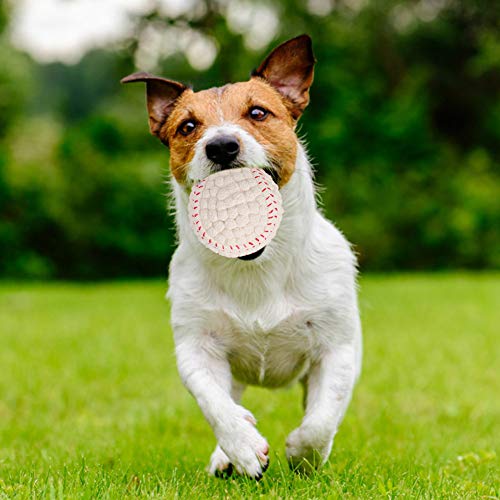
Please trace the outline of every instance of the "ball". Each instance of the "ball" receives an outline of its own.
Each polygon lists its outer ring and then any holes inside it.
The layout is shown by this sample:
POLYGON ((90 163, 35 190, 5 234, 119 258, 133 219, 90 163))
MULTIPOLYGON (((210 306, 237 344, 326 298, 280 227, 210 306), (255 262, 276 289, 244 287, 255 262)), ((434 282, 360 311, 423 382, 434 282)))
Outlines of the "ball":
POLYGON ((189 212, 191 225, 200 242, 214 252, 225 257, 236 258, 252 254, 269 244, 276 234, 284 212, 279 188, 263 169, 244 167, 225 170, 213 174, 196 184, 192 189, 189 202, 189 212))

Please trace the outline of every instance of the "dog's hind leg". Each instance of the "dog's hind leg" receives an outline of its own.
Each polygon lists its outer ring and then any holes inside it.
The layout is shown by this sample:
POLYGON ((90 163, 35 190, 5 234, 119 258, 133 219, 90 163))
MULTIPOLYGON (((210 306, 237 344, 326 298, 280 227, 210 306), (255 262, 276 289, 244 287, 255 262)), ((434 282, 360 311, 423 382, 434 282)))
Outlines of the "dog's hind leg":
MULTIPOLYGON (((207 467, 207 470, 210 474, 220 478, 226 478, 232 475, 233 467, 228 457, 221 448, 218 443, 210 458, 210 461, 207 467)), ((239 404, 243 393, 246 387, 245 385, 232 378, 231 397, 235 403, 239 404)))

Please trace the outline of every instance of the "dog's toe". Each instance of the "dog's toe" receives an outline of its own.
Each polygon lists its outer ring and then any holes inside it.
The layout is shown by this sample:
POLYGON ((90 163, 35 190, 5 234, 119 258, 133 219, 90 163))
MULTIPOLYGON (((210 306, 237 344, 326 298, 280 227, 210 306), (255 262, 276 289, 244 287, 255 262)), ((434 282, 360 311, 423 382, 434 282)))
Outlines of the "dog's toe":
POLYGON ((268 456, 267 459, 266 463, 262 466, 262 470, 255 478, 256 481, 260 481, 263 477, 263 474, 267 471, 270 461, 268 456))

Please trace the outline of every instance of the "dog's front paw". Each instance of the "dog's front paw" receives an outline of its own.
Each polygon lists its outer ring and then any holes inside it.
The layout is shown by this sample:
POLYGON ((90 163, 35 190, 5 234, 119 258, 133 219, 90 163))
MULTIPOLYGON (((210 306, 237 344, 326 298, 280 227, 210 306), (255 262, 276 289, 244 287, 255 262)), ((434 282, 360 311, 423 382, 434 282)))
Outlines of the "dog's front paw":
MULTIPOLYGON (((229 464, 233 466, 238 473, 259 480, 267 468, 269 463, 268 452, 269 454, 269 446, 266 440, 260 435, 255 426, 256 421, 252 414, 242 407, 238 407, 238 411, 236 415, 224 423, 224 427, 219 428, 217 434, 218 442, 222 452, 226 455, 229 460, 229 464)), ((221 459, 222 455, 218 454, 215 458, 221 459)))
POLYGON ((330 453, 333 441, 333 433, 327 432, 324 426, 318 425, 303 425, 291 432, 286 441, 286 455, 291 469, 297 472, 309 473, 319 468, 327 460, 330 453))

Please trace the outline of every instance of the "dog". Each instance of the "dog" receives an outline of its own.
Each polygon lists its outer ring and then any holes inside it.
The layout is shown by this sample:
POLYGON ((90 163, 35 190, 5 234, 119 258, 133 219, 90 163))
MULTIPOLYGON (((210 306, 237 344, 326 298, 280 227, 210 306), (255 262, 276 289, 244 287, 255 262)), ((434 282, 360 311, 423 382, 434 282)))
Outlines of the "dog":
POLYGON ((304 389, 304 416, 300 426, 291 432, 286 441, 286 455, 292 469, 307 472, 320 467, 329 457, 334 437, 342 420, 361 369, 362 338, 357 299, 357 262, 349 244, 339 230, 318 211, 311 167, 304 147, 295 132, 298 119, 308 104, 315 63, 310 36, 301 35, 276 47, 252 74, 249 80, 195 92, 181 83, 141 72, 124 77, 122 83, 145 82, 150 131, 170 148, 170 161, 179 244, 171 260, 168 291, 178 370, 185 386, 194 397, 212 428, 218 443, 206 469, 215 476, 228 475, 233 471, 257 479, 261 478, 269 463, 269 445, 257 429, 255 416, 239 403, 246 385, 279 388, 300 381, 304 389), (261 167, 274 178, 282 195, 284 215, 276 237, 261 251, 242 258, 227 258, 213 253, 198 241, 189 223, 188 204, 190 190, 196 182, 221 169, 261 167))

